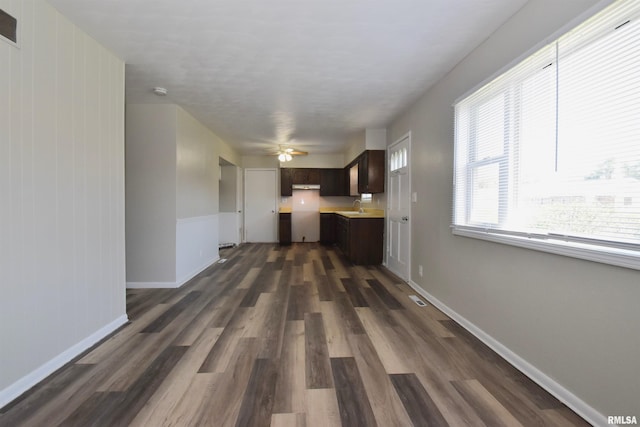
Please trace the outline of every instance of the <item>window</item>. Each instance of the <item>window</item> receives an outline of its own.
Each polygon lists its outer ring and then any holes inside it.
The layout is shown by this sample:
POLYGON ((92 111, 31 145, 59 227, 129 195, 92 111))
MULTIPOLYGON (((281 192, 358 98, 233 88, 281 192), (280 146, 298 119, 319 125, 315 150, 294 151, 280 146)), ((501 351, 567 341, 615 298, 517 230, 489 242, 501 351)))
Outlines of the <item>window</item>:
POLYGON ((620 0, 538 51, 478 90, 458 101, 455 106, 455 149, 453 231, 457 234, 503 242, 640 269, 640 1, 620 0))
POLYGON ((398 149, 392 152, 390 156, 390 162, 389 167, 391 172, 397 171, 403 168, 407 167, 408 162, 407 153, 407 148, 401 148, 403 149, 398 149))

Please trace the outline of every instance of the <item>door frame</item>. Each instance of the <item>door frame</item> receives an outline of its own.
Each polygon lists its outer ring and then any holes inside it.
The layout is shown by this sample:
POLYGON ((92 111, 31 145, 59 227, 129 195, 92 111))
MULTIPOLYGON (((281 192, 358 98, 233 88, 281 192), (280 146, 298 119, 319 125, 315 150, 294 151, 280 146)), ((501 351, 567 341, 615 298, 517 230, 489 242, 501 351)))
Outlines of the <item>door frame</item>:
MULTIPOLYGON (((408 131, 388 146, 386 152, 386 188, 391 190, 390 182, 391 178, 390 167, 391 157, 390 152, 398 145, 406 140, 408 149, 407 163, 408 173, 408 185, 409 227, 410 227, 407 242, 407 276, 405 280, 409 284, 412 280, 412 229, 413 209, 412 205, 413 201, 412 184, 412 132, 408 131)), ((384 258, 385 266, 389 269, 389 264, 388 260, 390 240, 390 234, 387 230, 385 234, 385 251, 384 258)), ((385 225, 388 231, 390 228, 390 219, 387 214, 385 225)), ((391 198, 387 196, 387 213, 390 209, 391 198)), ((397 273, 390 269, 395 274, 397 273)))
POLYGON ((242 239, 243 243, 247 242, 246 214, 247 206, 247 196, 248 194, 246 186, 247 180, 247 172, 254 171, 274 171, 274 177, 274 223, 275 231, 273 243, 277 243, 278 239, 278 200, 279 185, 278 178, 278 168, 243 168, 243 187, 244 191, 243 204, 243 213, 242 217, 243 231, 242 239))

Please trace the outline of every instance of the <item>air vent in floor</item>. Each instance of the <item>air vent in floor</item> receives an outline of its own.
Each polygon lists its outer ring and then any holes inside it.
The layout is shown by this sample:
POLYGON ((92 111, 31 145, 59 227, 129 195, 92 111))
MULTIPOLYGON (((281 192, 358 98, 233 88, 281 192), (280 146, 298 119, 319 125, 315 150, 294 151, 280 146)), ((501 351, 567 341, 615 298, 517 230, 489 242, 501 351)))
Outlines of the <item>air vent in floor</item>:
POLYGON ((415 295, 409 295, 409 298, 413 301, 419 306, 422 307, 426 307, 427 304, 425 303, 415 295))

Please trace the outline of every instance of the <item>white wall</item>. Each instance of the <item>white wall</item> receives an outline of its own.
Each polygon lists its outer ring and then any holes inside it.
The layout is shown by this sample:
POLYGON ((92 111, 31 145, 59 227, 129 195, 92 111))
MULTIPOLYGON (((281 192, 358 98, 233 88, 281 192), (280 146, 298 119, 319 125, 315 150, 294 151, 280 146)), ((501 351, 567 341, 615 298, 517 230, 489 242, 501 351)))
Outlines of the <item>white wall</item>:
POLYGON ((219 212, 237 213, 238 194, 237 190, 238 184, 238 167, 234 165, 220 165, 221 173, 219 183, 219 212))
POLYGON ((176 166, 177 171, 176 224, 176 284, 181 285, 218 259, 219 231, 218 217, 219 207, 219 184, 220 170, 219 159, 221 151, 228 152, 225 145, 216 135, 181 108, 177 106, 177 129, 175 140, 177 153, 176 166))
POLYGON ((412 278, 415 284, 470 322, 471 326, 486 334, 518 359, 531 365, 555 392, 566 398, 594 423, 606 423, 600 415, 640 415, 640 343, 638 328, 640 324, 640 272, 452 235, 450 230, 452 198, 453 130, 453 103, 457 98, 594 4, 596 0, 531 0, 517 14, 467 57, 390 126, 388 141, 392 143, 408 131, 412 131, 412 189, 418 193, 418 201, 412 205, 412 278), (417 275, 418 265, 424 266, 424 278, 417 275))
POLYGON ((178 287, 218 259, 219 229, 219 157, 240 161, 237 153, 207 128, 178 106, 171 104, 129 104, 127 108, 127 165, 127 287, 178 287))
MULTIPOLYGON (((276 156, 248 156, 244 155, 246 156, 242 156, 242 160, 241 164, 243 169, 252 168, 279 168, 279 162, 276 156)), ((238 164, 237 162, 233 164, 238 164)))
POLYGON ((220 213, 218 214, 219 236, 220 243, 232 243, 239 244, 241 241, 241 235, 240 231, 241 227, 242 215, 237 211, 242 210, 241 204, 242 195, 240 178, 242 174, 241 169, 234 165, 221 165, 221 178, 219 182, 220 206, 220 213))
POLYGON ((365 144, 367 150, 386 150, 386 129, 385 128, 381 129, 365 129, 365 144))
POLYGON ((219 178, 220 170, 218 154, 216 147, 216 136, 207 128, 179 107, 175 107, 177 111, 177 127, 174 139, 174 147, 177 151, 176 167, 177 173, 177 187, 176 210, 177 218, 190 218, 211 215, 218 212, 219 194, 219 178))
POLYGON ((126 250, 127 261, 126 274, 128 283, 153 283, 176 282, 176 236, 175 232, 176 220, 177 175, 176 168, 176 106, 168 104, 129 104, 126 109, 126 250))
POLYGON ((345 164, 344 154, 310 154, 306 156, 294 156, 292 160, 288 162, 279 162, 281 168, 343 168, 345 164))
POLYGON ((41 0, 0 0, 0 8, 17 17, 19 22, 19 48, 0 40, 0 275, 2 294, 0 301, 0 408, 126 321, 125 306, 124 203, 124 64, 41 0))

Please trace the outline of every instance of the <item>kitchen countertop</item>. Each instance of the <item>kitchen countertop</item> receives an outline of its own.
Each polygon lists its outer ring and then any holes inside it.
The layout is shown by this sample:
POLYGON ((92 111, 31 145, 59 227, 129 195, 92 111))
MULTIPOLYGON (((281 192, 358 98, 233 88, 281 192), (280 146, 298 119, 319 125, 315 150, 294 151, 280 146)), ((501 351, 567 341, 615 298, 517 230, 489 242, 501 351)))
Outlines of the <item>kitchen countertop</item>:
MULTIPOLYGON (((322 207, 319 209, 319 213, 333 213, 349 218, 385 218, 385 213, 383 209, 373 209, 365 208, 362 213, 358 211, 358 209, 351 207, 322 207)), ((292 207, 279 207, 279 213, 292 213, 292 207)))
POLYGON ((383 209, 373 209, 365 208, 363 213, 358 211, 358 209, 351 207, 320 207, 320 213, 335 213, 344 217, 351 218, 384 218, 385 214, 383 209))

